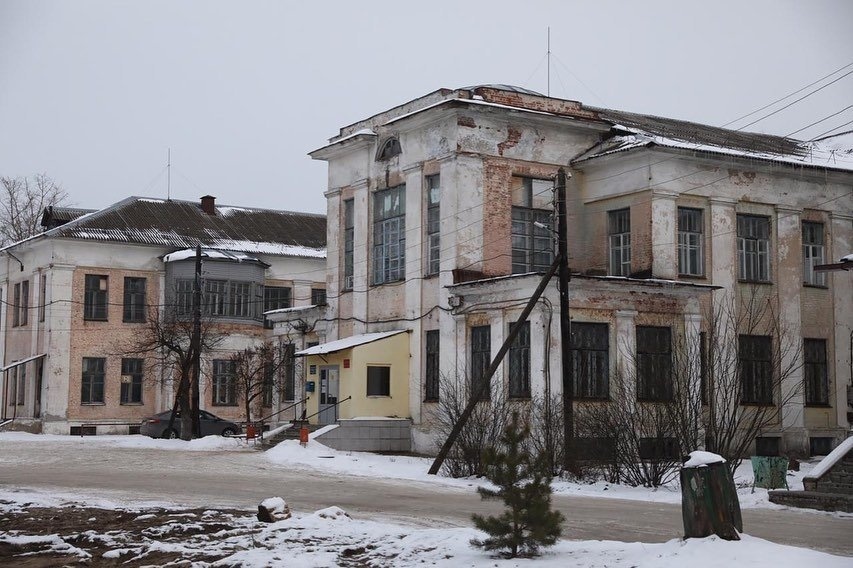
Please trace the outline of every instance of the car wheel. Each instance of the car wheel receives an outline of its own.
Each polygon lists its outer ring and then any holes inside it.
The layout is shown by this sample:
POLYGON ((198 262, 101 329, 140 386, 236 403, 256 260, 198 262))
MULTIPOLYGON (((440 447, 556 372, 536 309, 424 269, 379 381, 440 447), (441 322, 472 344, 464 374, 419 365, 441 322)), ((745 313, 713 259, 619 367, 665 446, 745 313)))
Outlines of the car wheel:
POLYGON ((178 437, 177 431, 174 429, 165 429, 162 435, 162 438, 167 439, 177 439, 178 437))
POLYGON ((222 436, 232 436, 236 434, 236 432, 234 428, 228 427, 229 428, 225 428, 222 432, 222 436))

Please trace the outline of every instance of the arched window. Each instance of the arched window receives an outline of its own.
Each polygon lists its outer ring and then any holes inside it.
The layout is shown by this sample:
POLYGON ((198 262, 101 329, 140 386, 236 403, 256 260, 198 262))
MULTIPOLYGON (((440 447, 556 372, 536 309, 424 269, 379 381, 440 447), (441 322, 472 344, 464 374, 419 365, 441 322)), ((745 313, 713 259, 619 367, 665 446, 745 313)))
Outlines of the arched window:
POLYGON ((395 137, 389 137, 382 145, 377 153, 376 160, 381 161, 387 160, 401 153, 402 151, 399 140, 395 137))

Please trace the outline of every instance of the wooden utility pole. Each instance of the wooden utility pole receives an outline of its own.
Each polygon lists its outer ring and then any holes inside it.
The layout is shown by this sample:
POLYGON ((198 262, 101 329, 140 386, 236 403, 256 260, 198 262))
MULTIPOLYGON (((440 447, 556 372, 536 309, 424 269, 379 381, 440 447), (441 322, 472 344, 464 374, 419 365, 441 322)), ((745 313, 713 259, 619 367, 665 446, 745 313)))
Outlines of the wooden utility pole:
POLYGON ((516 322, 511 326, 510 331, 498 352, 485 372, 482 380, 477 383, 477 390, 471 392, 469 400, 458 421, 454 426, 430 468, 428 473, 432 475, 437 474, 459 434, 460 434, 477 404, 488 391, 493 376, 518 333, 544 291, 553 275, 557 272, 560 260, 558 256, 551 265, 548 271, 544 276, 516 322))
POLYGON ((573 385, 574 380, 570 349, 571 341, 569 309, 569 292, 570 272, 568 263, 566 194, 567 175, 564 169, 560 168, 557 174, 555 189, 557 195, 555 200, 557 217, 559 271, 558 280, 560 311, 561 375, 562 379, 564 428, 564 468, 569 471, 574 471, 574 421, 573 402, 574 398, 573 385))
POLYGON ((193 437, 201 437, 200 420, 200 362, 201 340, 201 282, 202 268, 201 245, 196 245, 195 272, 193 291, 193 325, 190 350, 192 355, 192 372, 190 390, 191 396, 190 401, 192 420, 193 437))

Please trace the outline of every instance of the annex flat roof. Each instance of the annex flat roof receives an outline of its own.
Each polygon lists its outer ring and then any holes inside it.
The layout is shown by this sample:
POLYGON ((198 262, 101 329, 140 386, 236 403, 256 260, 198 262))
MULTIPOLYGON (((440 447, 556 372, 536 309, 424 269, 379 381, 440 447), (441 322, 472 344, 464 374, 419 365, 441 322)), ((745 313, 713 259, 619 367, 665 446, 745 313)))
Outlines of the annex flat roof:
POLYGON ((370 333, 352 336, 318 345, 295 353, 294 356, 324 355, 346 350, 355 347, 387 338, 402 333, 406 333, 408 330, 394 330, 394 331, 370 333))

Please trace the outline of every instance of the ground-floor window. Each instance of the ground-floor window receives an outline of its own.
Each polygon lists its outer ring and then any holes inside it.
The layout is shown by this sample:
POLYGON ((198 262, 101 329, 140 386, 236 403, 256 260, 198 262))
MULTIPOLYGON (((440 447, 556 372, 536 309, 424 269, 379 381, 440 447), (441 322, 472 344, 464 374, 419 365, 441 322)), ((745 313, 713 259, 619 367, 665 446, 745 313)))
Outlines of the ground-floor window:
POLYGON ((212 383, 213 387, 212 398, 212 405, 229 406, 237 406, 236 385, 236 365, 234 361, 228 360, 213 360, 213 372, 212 383))
POLYGON ((481 400, 488 400, 490 397, 490 390, 488 386, 483 384, 486 380, 485 374, 490 364, 490 326, 476 326, 471 328, 471 380, 472 397, 478 395, 481 400))
POLYGON ((81 396, 81 404, 104 404, 105 358, 88 357, 84 357, 82 365, 81 396))
POLYGON ((390 396, 390 366, 367 366, 367 396, 390 396))
POLYGON ((122 358, 120 404, 142 404, 142 399, 143 365, 143 360, 136 358, 122 358))

